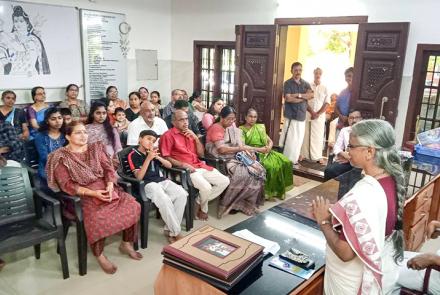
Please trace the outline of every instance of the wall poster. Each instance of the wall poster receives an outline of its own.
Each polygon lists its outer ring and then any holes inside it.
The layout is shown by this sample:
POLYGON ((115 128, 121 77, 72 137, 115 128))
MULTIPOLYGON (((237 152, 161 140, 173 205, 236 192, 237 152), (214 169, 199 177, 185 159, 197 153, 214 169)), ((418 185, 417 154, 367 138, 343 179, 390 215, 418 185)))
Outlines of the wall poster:
POLYGON ((81 9, 80 13, 81 19, 81 32, 83 51, 84 77, 85 87, 85 95, 88 100, 98 99, 105 96, 105 91, 108 86, 112 85, 117 87, 121 98, 127 97, 127 63, 126 56, 128 48, 128 42, 127 38, 130 27, 125 21, 125 15, 121 14, 81 9))

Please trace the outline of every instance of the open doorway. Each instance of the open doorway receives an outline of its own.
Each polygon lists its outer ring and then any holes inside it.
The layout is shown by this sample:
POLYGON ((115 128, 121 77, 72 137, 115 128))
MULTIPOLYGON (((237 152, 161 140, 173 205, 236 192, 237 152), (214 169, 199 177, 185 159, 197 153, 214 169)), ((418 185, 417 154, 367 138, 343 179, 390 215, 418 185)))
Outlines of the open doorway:
MULTIPOLYGON (((322 97, 323 101, 318 102, 314 99, 309 101, 309 105, 313 110, 314 104, 317 112, 328 101, 327 111, 321 115, 321 118, 311 124, 309 114, 306 120, 306 129, 303 147, 301 151, 300 164, 296 169, 305 170, 321 176, 327 162, 328 150, 328 142, 330 147, 334 144, 336 135, 336 126, 334 110, 336 99, 340 92, 347 87, 344 77, 344 71, 354 65, 358 31, 358 24, 330 24, 328 25, 289 25, 285 35, 286 41, 284 45, 285 49, 283 81, 292 78, 291 65, 295 62, 300 62, 302 66, 302 78, 310 84, 314 83, 314 71, 319 68, 322 74, 320 84, 326 88, 326 98, 322 97), (320 151, 320 161, 317 162, 316 150, 320 151)), ((284 98, 281 106, 280 133, 284 124, 284 98)), ((278 64, 282 64, 281 59, 278 64)))

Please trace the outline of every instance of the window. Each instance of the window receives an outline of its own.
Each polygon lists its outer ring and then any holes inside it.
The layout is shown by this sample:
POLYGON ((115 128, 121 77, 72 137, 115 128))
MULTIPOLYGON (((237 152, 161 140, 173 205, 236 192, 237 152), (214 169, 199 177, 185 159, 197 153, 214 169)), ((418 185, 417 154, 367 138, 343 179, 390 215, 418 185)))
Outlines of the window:
POLYGON ((203 101, 208 108, 214 98, 221 97, 228 104, 232 104, 234 91, 235 63, 235 42, 209 41, 194 41, 194 90, 198 90, 201 92, 203 101))
POLYGON ((440 127, 440 100, 439 96, 440 92, 440 45, 426 44, 418 44, 414 68, 412 85, 408 107, 403 144, 416 139, 416 132, 418 133, 440 127))

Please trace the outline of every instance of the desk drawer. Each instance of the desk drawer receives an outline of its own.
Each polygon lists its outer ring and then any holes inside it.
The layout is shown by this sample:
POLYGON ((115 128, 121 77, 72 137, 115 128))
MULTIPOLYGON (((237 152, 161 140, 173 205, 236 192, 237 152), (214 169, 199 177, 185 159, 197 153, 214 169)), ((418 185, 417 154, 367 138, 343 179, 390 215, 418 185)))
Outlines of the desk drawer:
POLYGON ((432 195, 433 195, 434 185, 435 184, 432 184, 430 185, 417 195, 416 200, 415 208, 417 209, 424 204, 424 203, 427 199, 431 199, 432 195))

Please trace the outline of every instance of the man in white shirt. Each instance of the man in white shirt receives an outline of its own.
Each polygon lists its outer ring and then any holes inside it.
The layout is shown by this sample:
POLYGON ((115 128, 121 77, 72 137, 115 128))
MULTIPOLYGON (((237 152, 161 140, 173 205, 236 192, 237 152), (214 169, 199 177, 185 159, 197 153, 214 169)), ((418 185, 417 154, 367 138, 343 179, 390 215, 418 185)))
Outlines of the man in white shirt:
POLYGON ((150 102, 145 102, 141 104, 140 116, 136 119, 131 122, 128 127, 128 132, 127 145, 132 145, 130 146, 138 145, 139 135, 141 131, 146 130, 152 130, 160 136, 168 130, 167 126, 164 120, 160 118, 155 116, 155 111, 154 105, 150 102))
POLYGON ((323 164, 323 155, 325 124, 325 112, 330 102, 330 100, 326 86, 321 84, 322 69, 318 67, 314 71, 314 82, 310 84, 314 95, 313 99, 308 101, 305 132, 304 139, 302 146, 300 160, 306 158, 323 164))
POLYGON ((358 111, 350 111, 348 118, 348 122, 349 126, 342 128, 339 134, 336 142, 333 148, 334 160, 331 164, 327 166, 324 172, 324 180, 326 181, 334 178, 346 172, 351 170, 353 168, 350 163, 350 158, 347 149, 349 142, 349 136, 351 131, 352 125, 362 120, 361 113, 358 111))

